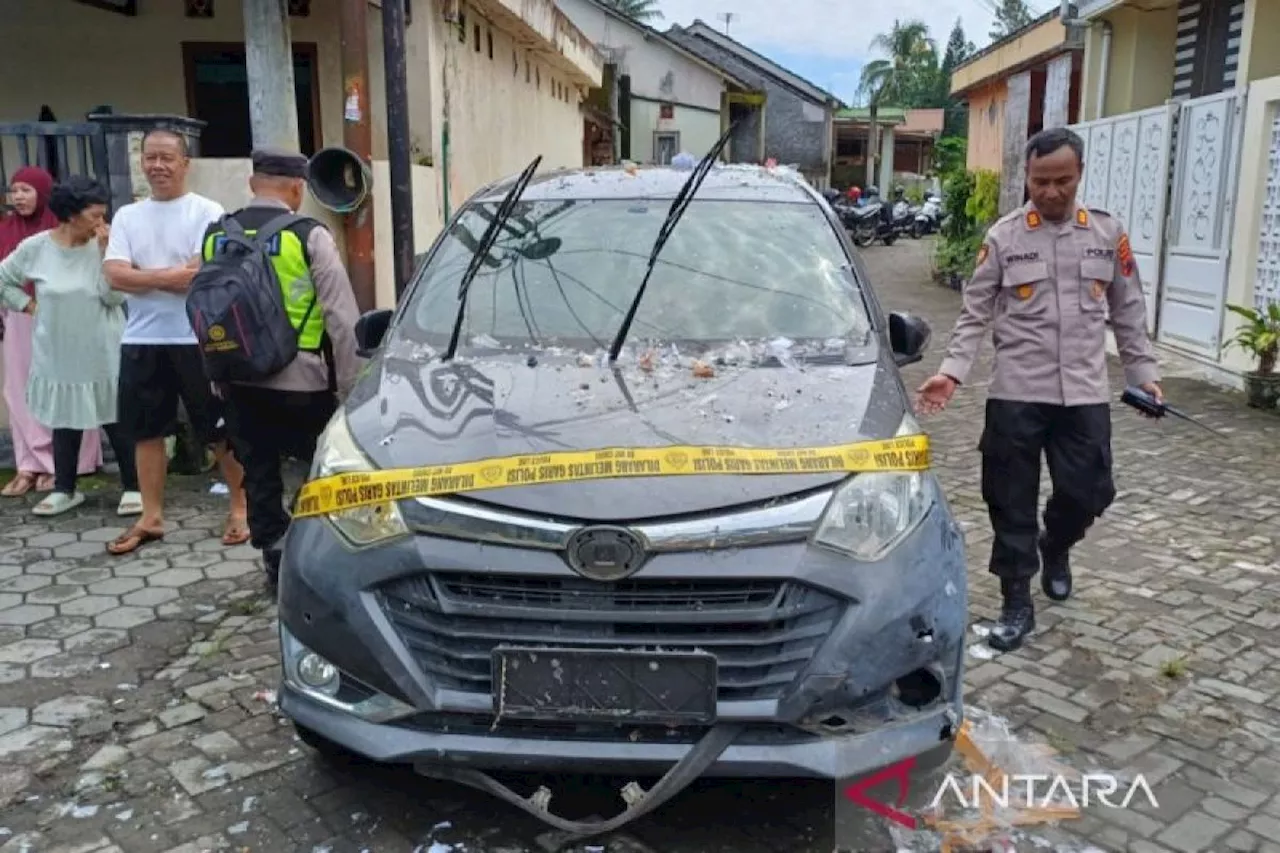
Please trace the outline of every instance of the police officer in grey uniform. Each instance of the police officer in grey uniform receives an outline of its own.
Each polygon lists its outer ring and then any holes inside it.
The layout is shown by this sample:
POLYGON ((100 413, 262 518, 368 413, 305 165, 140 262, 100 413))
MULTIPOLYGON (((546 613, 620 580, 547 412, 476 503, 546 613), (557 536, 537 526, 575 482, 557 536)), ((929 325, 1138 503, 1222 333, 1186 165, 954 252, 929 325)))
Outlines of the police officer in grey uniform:
POLYGON ((926 413, 940 411, 968 377, 988 325, 992 327, 995 357, 981 442, 983 492, 994 534, 989 570, 1001 579, 1002 615, 989 634, 989 645, 1002 652, 1019 647, 1035 625, 1031 580, 1043 565, 1040 585, 1050 599, 1064 601, 1073 590, 1068 551, 1114 501, 1106 337, 1108 312, 1127 381, 1162 400, 1157 363, 1146 330, 1145 299, 1129 240, 1121 224, 1106 212, 1082 206, 1075 200, 1083 169, 1083 142, 1074 132, 1059 127, 1038 132, 1027 144, 1027 185, 1031 201, 997 221, 986 235, 940 370, 919 389, 918 409, 926 413), (1047 459, 1053 490, 1045 510, 1043 534, 1037 522, 1042 453, 1047 459))

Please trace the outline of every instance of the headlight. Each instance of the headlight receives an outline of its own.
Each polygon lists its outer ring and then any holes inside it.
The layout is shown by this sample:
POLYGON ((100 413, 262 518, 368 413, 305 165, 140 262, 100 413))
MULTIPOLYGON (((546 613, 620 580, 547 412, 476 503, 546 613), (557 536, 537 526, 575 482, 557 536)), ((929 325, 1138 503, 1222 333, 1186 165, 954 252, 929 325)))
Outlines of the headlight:
MULTIPOLYGON (((365 546, 407 534, 408 530, 396 502, 359 507, 328 514, 327 518, 344 538, 354 545, 365 546)), ((344 473, 371 472, 377 470, 360 449, 351 435, 345 415, 340 409, 333 417, 318 442, 311 472, 311 480, 344 473)))
MULTIPOLYGON (((814 544, 832 548, 862 561, 873 562, 880 559, 900 543, 926 517, 936 498, 936 480, 930 471, 914 472, 881 472, 857 474, 836 491, 826 509, 813 539, 814 544)), ((895 437, 919 434, 920 428, 908 413, 895 437)))

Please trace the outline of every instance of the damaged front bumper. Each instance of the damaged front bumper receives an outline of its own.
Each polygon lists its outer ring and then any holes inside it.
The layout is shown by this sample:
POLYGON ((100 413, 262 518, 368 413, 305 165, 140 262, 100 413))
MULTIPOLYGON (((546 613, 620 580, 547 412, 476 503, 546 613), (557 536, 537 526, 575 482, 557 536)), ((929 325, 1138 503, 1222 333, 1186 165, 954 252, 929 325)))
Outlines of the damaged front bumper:
POLYGON ((915 530, 882 561, 864 564, 804 543, 657 555, 633 582, 736 590, 742 603, 730 618, 703 607, 624 627, 627 611, 547 610, 538 621, 526 618, 547 579, 570 585, 577 580, 556 554, 417 535, 376 549, 352 552, 322 519, 299 519, 289 533, 280 585, 280 619, 285 673, 280 708, 299 725, 348 750, 380 762, 471 769, 662 774, 691 752, 713 726, 734 725, 734 739, 700 772, 702 776, 852 778, 909 757, 946 753, 960 724, 967 598, 963 538, 941 500, 915 530), (640 725, 497 719, 488 671, 490 650, 504 638, 530 645, 582 644, 596 631, 596 647, 703 650, 717 655, 720 673, 714 720, 701 725, 640 725), (466 596, 462 578, 509 578, 510 584, 488 589, 490 607, 466 596), (507 608, 498 593, 524 589, 524 608, 507 608))

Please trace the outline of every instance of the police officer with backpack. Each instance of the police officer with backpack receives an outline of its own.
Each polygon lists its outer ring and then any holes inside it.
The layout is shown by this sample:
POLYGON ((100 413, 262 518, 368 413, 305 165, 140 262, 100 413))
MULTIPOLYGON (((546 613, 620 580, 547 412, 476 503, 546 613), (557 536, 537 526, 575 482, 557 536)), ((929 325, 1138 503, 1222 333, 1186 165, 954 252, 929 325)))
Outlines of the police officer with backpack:
POLYGON ((291 520, 284 503, 282 461, 289 456, 310 461, 319 435, 353 383, 360 366, 354 329, 359 313, 350 282, 332 234, 320 221, 296 214, 304 200, 308 160, 298 153, 262 148, 252 153, 251 203, 208 228, 202 250, 204 264, 191 285, 186 304, 211 380, 227 404, 226 421, 236 454, 244 467, 252 545, 261 550, 270 586, 277 582, 282 541, 291 520))

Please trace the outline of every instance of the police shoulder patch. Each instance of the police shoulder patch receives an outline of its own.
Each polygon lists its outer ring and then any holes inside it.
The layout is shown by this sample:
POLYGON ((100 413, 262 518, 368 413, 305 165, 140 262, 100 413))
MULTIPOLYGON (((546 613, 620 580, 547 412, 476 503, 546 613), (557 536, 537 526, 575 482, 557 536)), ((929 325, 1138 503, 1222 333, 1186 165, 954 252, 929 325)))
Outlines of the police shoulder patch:
POLYGON ((1117 241, 1117 251, 1122 275, 1129 278, 1133 275, 1136 268, 1136 262, 1127 232, 1122 230, 1117 241))

